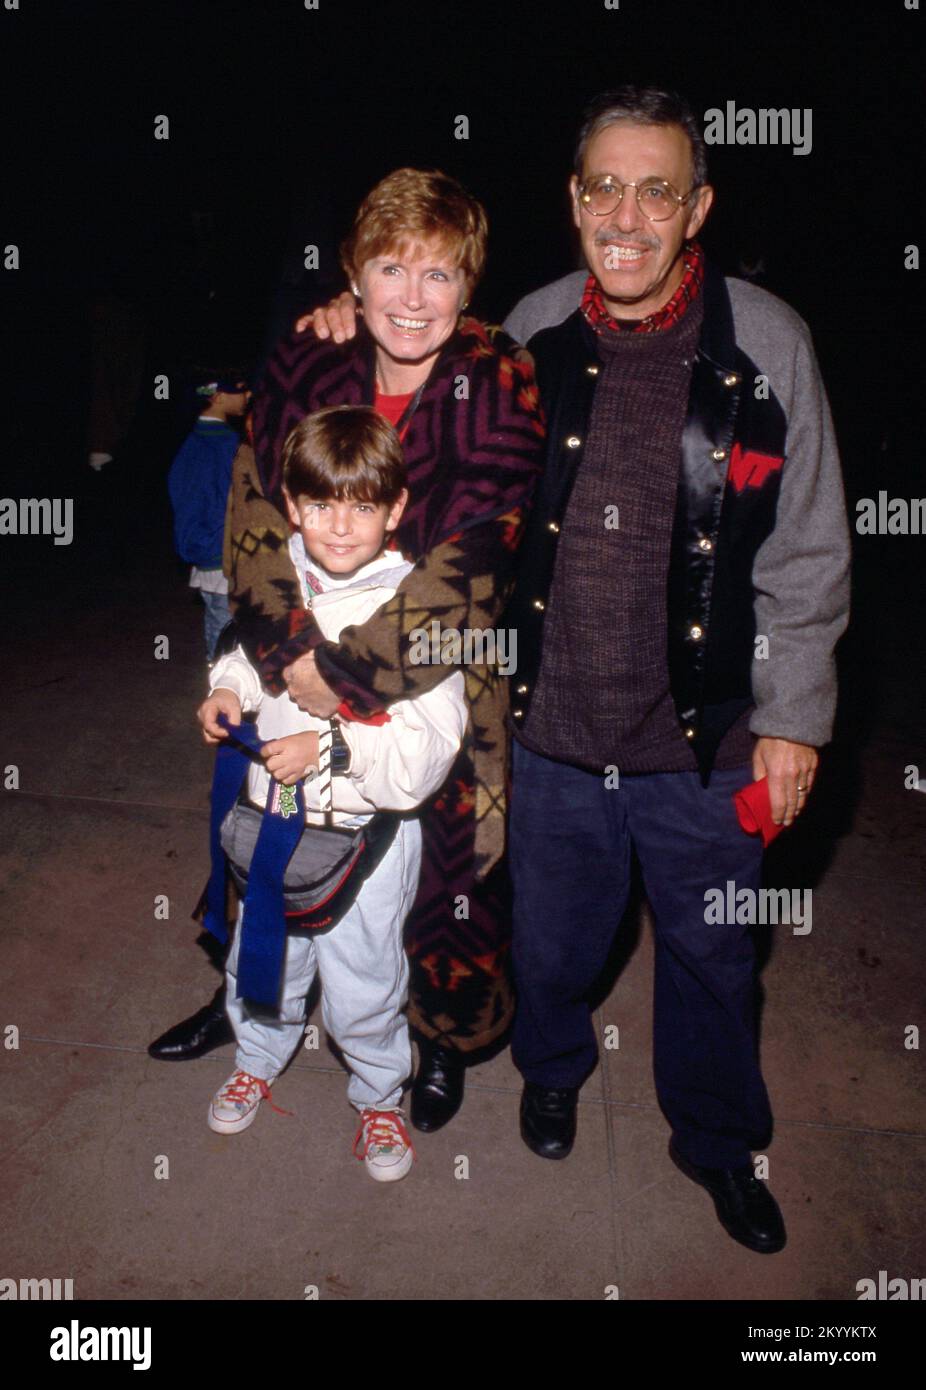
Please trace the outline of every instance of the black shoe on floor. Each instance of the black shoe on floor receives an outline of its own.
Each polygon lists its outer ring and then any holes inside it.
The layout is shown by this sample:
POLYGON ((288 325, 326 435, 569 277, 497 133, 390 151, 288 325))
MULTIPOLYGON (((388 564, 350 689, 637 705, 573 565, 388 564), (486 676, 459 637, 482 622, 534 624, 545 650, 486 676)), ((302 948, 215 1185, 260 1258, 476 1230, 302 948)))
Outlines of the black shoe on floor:
POLYGON ((464 1094, 465 1063, 460 1053, 432 1041, 419 1041, 419 1065, 411 1090, 410 1120, 413 1126, 421 1132, 433 1132, 444 1126, 459 1110, 464 1094))
POLYGON ((744 1246, 758 1253, 776 1253, 785 1246, 786 1234, 783 1219, 777 1203, 764 1182, 756 1178, 752 1165, 729 1169, 702 1168, 690 1163, 676 1149, 674 1141, 669 1142, 669 1155, 682 1173, 707 1190, 713 1199, 719 1221, 730 1236, 744 1246))
POLYGON ((520 1108, 520 1131, 525 1144, 539 1156, 551 1159, 563 1159, 571 1152, 576 1134, 576 1109, 579 1088, 549 1088, 525 1081, 520 1108))
POLYGON ((225 1012, 225 990, 223 984, 208 1004, 180 1023, 169 1029, 148 1046, 148 1055, 157 1060, 174 1061, 190 1060, 200 1057, 221 1046, 234 1041, 234 1032, 225 1012))

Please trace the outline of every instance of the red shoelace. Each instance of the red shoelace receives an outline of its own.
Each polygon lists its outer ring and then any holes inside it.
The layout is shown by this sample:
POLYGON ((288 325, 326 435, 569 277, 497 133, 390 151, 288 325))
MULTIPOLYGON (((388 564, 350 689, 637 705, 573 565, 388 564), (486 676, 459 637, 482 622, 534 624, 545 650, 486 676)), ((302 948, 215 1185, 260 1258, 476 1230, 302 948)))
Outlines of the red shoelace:
POLYGON ((365 1108, 361 1115, 361 1123, 354 1141, 353 1151, 358 1160, 363 1160, 369 1148, 374 1147, 392 1148, 396 1146, 396 1131, 416 1159, 416 1154, 401 1115, 395 1111, 383 1111, 365 1108), (360 1153, 357 1146, 362 1143, 365 1129, 367 1129, 367 1138, 360 1153))
POLYGON ((293 1112, 277 1107, 272 1100, 271 1091, 264 1080, 238 1069, 232 1079, 220 1093, 223 1098, 234 1104, 239 1102, 247 1104, 249 1097, 248 1093, 253 1085, 257 1084, 261 1093, 261 1097, 269 1103, 271 1108, 278 1113, 291 1116, 293 1112))

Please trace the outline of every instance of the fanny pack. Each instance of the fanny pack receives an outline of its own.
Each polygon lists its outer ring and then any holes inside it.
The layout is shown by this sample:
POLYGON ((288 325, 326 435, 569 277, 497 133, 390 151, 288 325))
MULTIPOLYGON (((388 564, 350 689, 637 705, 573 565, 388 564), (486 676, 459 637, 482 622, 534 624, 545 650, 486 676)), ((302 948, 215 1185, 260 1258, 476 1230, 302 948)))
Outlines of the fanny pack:
MULTIPOLYGON (((286 916, 310 911, 320 906, 352 871, 363 848, 364 840, 363 827, 349 832, 306 825, 284 872, 283 885, 286 916)), ((221 825, 220 840, 234 881, 239 891, 246 892, 251 864, 264 822, 264 813, 248 802, 239 800, 228 813, 221 825)), ((327 924, 318 922, 319 928, 327 924)))
POLYGON ((212 874, 200 904, 205 927, 223 944, 228 940, 225 917, 226 865, 243 900, 237 995, 265 1007, 276 1008, 279 994, 287 929, 322 931, 332 929, 354 903, 364 882, 370 877, 394 841, 402 817, 397 812, 377 812, 362 826, 345 830, 307 825, 303 783, 285 786, 271 779, 264 812, 243 799, 247 774, 264 741, 252 725, 233 726, 221 714, 218 721, 230 735, 217 749, 213 781, 210 826, 212 874))

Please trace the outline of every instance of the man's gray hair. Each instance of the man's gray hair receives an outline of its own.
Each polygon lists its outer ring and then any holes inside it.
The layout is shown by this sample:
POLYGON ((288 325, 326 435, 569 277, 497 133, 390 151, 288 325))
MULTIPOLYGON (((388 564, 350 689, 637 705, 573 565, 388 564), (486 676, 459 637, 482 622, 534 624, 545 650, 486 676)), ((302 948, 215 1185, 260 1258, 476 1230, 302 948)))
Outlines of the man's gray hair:
POLYGON ((628 84, 595 96, 585 109, 576 147, 574 166, 577 177, 582 177, 585 152, 591 139, 604 129, 622 121, 645 125, 677 125, 687 134, 691 146, 695 187, 707 182, 707 157, 701 126, 690 104, 679 94, 654 87, 640 86, 628 84))

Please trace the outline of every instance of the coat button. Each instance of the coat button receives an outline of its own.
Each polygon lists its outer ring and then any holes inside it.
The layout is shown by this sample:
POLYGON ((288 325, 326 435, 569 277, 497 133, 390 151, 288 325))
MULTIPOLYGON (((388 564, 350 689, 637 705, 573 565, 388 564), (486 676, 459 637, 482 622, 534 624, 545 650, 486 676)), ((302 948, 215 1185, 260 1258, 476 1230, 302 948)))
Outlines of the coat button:
POLYGON ((517 719, 523 718, 524 711, 520 709, 516 709, 512 711, 512 716, 517 719))
POLYGON ((523 695, 528 693, 528 688, 527 684, 521 683, 516 688, 516 694, 523 695))
POLYGON ((598 364, 592 363, 587 364, 585 369, 587 374, 593 377, 599 375, 600 368, 598 364))
POLYGON ((711 457, 716 461, 721 461, 726 458, 726 450, 718 448, 712 451, 711 457))
POLYGON ((706 536, 702 536, 698 542, 698 548, 704 552, 710 552, 713 548, 713 544, 710 538, 706 536))
POLYGON ((554 521, 550 521, 547 528, 551 533, 558 534, 560 531, 560 526, 558 522, 554 521))
POLYGON ((695 624, 690 627, 689 634, 692 640, 699 641, 703 636, 703 629, 699 624, 695 624))
POLYGON ((579 436, 573 435, 569 435, 565 441, 566 447, 570 449, 575 449, 581 446, 581 440, 579 436))
POLYGON ((740 379, 739 374, 731 373, 724 376, 723 381, 724 386, 729 388, 737 385, 740 379))
POLYGON ((533 601, 533 607, 538 611, 543 612, 545 608, 545 604, 542 600, 538 598, 533 601))
POLYGON ((695 736, 695 729, 689 726, 685 728, 684 733, 685 736, 688 740, 692 740, 695 736))

